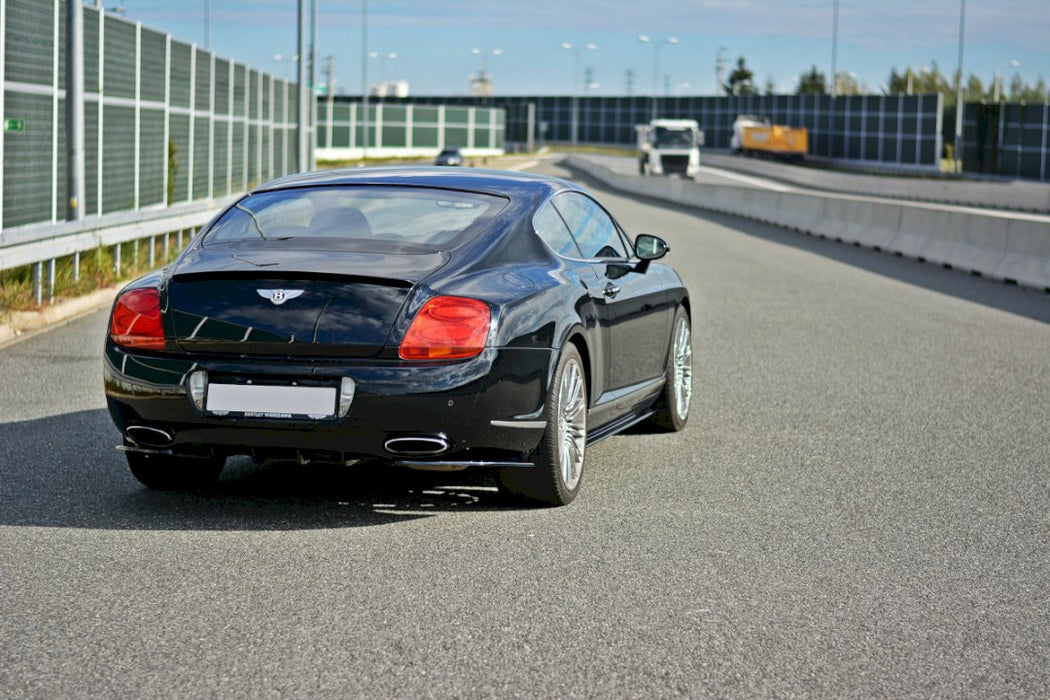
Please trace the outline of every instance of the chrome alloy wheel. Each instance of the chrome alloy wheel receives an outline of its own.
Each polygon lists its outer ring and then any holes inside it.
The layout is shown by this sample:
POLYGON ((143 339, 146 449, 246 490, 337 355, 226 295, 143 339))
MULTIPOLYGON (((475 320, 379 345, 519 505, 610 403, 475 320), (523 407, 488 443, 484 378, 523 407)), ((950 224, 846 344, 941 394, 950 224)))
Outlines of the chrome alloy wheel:
POLYGON ((581 478, 586 440, 586 402, 582 370, 580 364, 575 358, 565 365, 559 388, 557 422, 561 477, 566 489, 574 490, 581 478))
POLYGON ((675 397, 675 412, 680 420, 684 420, 688 417, 692 392, 691 343, 691 333, 688 319, 683 317, 679 319, 674 336, 673 365, 673 378, 675 397))

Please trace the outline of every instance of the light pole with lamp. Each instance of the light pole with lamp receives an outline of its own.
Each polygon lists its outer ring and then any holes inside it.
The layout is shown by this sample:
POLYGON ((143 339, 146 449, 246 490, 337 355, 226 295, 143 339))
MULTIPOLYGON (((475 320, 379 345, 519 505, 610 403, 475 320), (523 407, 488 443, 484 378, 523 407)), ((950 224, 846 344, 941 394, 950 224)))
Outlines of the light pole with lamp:
POLYGON ((961 172, 961 158, 963 111, 963 80, 965 21, 965 0, 960 0, 959 40, 957 74, 956 97, 956 111, 954 143, 953 147, 954 169, 956 173, 961 172))
POLYGON ((589 43, 582 45, 574 45, 569 42, 564 42, 560 45, 563 50, 572 51, 574 55, 573 77, 572 90, 572 94, 578 94, 579 64, 582 50, 593 51, 597 49, 596 43, 589 43))
POLYGON ((594 51, 598 48, 595 43, 589 43, 581 45, 574 45, 569 42, 563 42, 560 46, 564 50, 574 53, 572 90, 571 143, 574 144, 578 143, 579 118, 579 94, 578 85, 580 56, 583 50, 594 51))
POLYGON ((503 55, 503 50, 498 48, 487 51, 477 47, 470 48, 470 54, 481 57, 481 62, 479 70, 475 77, 471 81, 471 94, 478 96, 486 96, 492 93, 492 82, 487 73, 487 60, 489 56, 497 57, 503 55))
POLYGON ((286 80, 290 81, 292 77, 290 74, 294 69, 295 65, 298 60, 298 54, 285 55, 277 52, 273 57, 280 67, 282 64, 287 66, 287 75, 286 80))
POLYGON ((385 83, 385 64, 387 60, 392 60, 397 58, 399 54, 395 52, 382 53, 377 51, 371 51, 368 55, 370 59, 378 59, 379 63, 379 78, 377 84, 376 96, 382 99, 386 97, 387 91, 387 87, 385 83))
POLYGON ((994 101, 997 105, 999 103, 1002 90, 1002 69, 1007 66, 1015 68, 1019 67, 1020 63, 1017 59, 1010 59, 1012 60, 1003 61, 999 66, 996 72, 994 87, 994 101))
POLYGON ((658 89, 659 59, 659 51, 662 45, 666 44, 671 45, 679 44, 679 40, 674 36, 661 40, 657 40, 647 35, 639 35, 638 40, 643 43, 646 43, 652 46, 654 50, 654 60, 652 90, 652 96, 651 119, 655 119, 657 115, 658 89))

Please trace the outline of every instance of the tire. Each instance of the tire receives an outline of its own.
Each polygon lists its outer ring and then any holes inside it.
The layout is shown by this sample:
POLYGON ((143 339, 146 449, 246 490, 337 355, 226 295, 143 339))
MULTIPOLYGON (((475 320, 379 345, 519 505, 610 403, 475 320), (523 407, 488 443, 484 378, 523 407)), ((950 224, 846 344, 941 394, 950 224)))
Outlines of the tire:
POLYGON ((691 340, 691 328, 689 318, 684 309, 680 306, 675 313, 668 353, 665 387, 654 408, 652 424, 669 431, 679 431, 684 428, 688 420, 692 397, 691 340))
POLYGON ((565 346, 559 359, 544 411, 547 427, 538 447, 531 457, 535 467, 515 467, 502 469, 497 476, 497 483, 504 493, 530 504, 558 506, 570 504, 577 495, 582 481, 586 441, 587 385, 582 359, 576 347, 570 343, 565 346))
POLYGON ((215 483, 224 468, 225 456, 191 457, 130 452, 125 454, 131 474, 143 485, 153 490, 174 491, 181 491, 202 489, 215 483))

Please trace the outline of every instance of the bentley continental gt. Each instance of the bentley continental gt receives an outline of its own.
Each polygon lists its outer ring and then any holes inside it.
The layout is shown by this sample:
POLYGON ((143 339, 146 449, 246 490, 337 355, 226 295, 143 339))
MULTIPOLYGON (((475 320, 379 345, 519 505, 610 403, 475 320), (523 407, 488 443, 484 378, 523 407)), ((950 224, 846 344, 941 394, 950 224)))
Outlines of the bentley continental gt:
POLYGON ((216 480, 229 455, 347 464, 369 459, 404 467, 435 470, 492 469, 502 492, 533 504, 568 505, 580 491, 587 447, 642 420, 671 431, 685 427, 691 402, 691 308, 688 292, 672 267, 656 262, 669 251, 663 239, 643 233, 633 240, 588 191, 566 180, 533 174, 420 166, 325 171, 288 176, 258 187, 214 217, 171 265, 130 282, 114 300, 104 349, 104 385, 109 412, 122 438, 121 449, 135 478, 150 489, 194 489, 216 480))

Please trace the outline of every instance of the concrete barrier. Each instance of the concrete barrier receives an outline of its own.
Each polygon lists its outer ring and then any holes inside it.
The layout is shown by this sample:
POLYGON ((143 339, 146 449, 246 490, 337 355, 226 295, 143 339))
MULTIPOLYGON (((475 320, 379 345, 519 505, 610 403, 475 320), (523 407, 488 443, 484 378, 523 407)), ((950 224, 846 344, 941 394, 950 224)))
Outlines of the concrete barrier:
MULTIPOLYGON (((818 169, 757 159, 744 158, 726 153, 711 153, 706 150, 702 157, 704 164, 801 186, 833 192, 962 205, 999 209, 1050 213, 1050 183, 1019 180, 965 180, 933 174, 922 177, 895 177, 891 174, 869 174, 818 169)), ((846 166, 856 166, 857 162, 849 162, 846 166)))
POLYGON ((1050 292, 1050 232, 1045 224, 1025 219, 1012 219, 1009 224, 1008 236, 1005 253, 994 273, 994 277, 1017 282, 1023 285, 1043 288, 1050 292))
POLYGON ((709 211, 738 216, 810 234, 893 253, 1050 291, 1050 217, 1020 213, 968 211, 943 205, 883 201, 837 194, 817 194, 695 183, 687 180, 621 175, 581 156, 568 156, 565 164, 621 191, 709 211))

